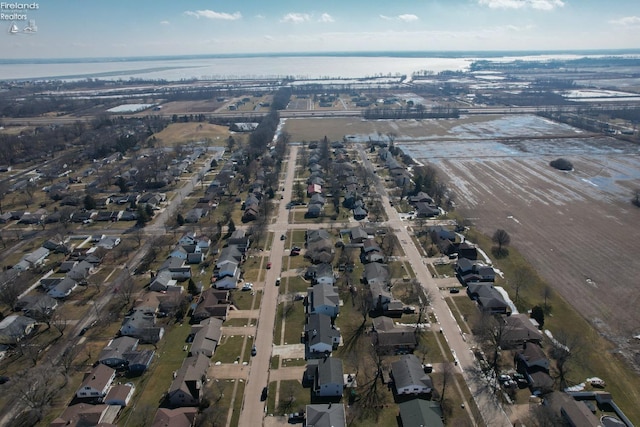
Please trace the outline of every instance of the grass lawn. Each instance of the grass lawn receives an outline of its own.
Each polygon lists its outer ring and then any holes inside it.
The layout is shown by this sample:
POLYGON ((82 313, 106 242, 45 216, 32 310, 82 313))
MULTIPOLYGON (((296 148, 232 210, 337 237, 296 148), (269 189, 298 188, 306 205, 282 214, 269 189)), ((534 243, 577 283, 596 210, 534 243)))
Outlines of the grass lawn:
POLYGON ((236 307, 240 310, 246 310, 257 309, 260 307, 260 303, 262 295, 262 292, 256 291, 254 292, 238 290, 233 290, 231 293, 231 298, 236 307))
POLYGON ((245 386, 245 382, 239 382, 236 391, 234 404, 232 410, 233 411, 231 421, 231 426, 237 426, 239 421, 240 414, 242 407, 244 392, 245 386))
POLYGON ((224 322, 224 326, 235 327, 242 327, 247 325, 253 323, 255 324, 256 320, 255 319, 243 318, 232 318, 234 319, 229 319, 224 322))
POLYGON ((455 274, 454 266, 453 262, 448 264, 438 264, 434 265, 434 267, 436 271, 439 276, 444 276, 453 277, 455 274))
POLYGON ((228 363, 232 363, 238 360, 242 360, 242 347, 246 336, 239 335, 234 336, 223 336, 221 343, 216 349, 214 356, 215 362, 228 363))
MULTIPOLYGON (((173 380, 173 372, 179 369, 187 356, 187 352, 183 351, 186 339, 190 332, 190 327, 187 323, 180 325, 178 324, 170 328, 158 344, 158 348, 156 352, 156 358, 147 372, 143 374, 146 384, 142 389, 138 389, 136 393, 137 398, 135 402, 135 406, 143 406, 148 405, 154 407, 158 407, 162 400, 164 393, 168 391, 170 385, 173 380)), ((144 385, 144 381, 141 381, 141 385, 144 385)))
POLYGON ((280 356, 278 355, 272 355, 270 359, 270 369, 274 370, 279 368, 280 360, 280 356))
POLYGON ((480 314, 475 302, 465 296, 460 297, 446 297, 445 300, 449 306, 449 307, 462 331, 468 334, 472 332, 463 320, 463 316, 470 323, 477 319, 480 314))
POLYGON ((298 358, 296 359, 284 359, 282 362, 282 367, 306 366, 307 362, 304 358, 298 358))
MULTIPOLYGON (((296 380, 282 380, 280 383, 279 398, 276 406, 267 412, 278 415, 282 415, 298 411, 299 409, 303 409, 306 405, 310 403, 310 389, 304 388, 300 382, 296 380)), ((273 393, 274 406, 276 404, 275 399, 275 390, 274 388, 273 393)), ((270 383, 269 387, 269 391, 271 395, 271 385, 276 383, 270 383)), ((271 404, 272 396, 269 396, 271 404)))
POLYGON ((287 277, 283 279, 284 283, 280 287, 280 293, 284 294, 294 292, 306 292, 307 288, 311 286, 311 283, 305 281, 302 277, 298 276, 294 276, 292 277, 287 277))
POLYGON ((296 270, 307 267, 309 263, 303 256, 299 255, 295 256, 285 255, 282 261, 285 270, 296 270))
POLYGON ((285 320, 284 340, 284 344, 295 344, 300 343, 300 338, 305 320, 304 305, 303 307, 302 301, 295 301, 293 308, 285 320))

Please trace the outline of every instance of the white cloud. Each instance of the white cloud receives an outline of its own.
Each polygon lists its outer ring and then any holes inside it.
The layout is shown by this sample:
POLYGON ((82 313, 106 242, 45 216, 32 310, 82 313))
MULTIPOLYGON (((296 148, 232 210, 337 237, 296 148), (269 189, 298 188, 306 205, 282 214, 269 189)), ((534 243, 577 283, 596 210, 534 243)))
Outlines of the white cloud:
POLYGON ((335 22, 334 18, 329 14, 327 13, 323 13, 318 20, 320 22, 330 23, 335 22))
POLYGON ((197 18, 204 18, 218 20, 237 20, 242 18, 241 12, 236 12, 232 14, 227 13, 223 12, 218 12, 210 10, 198 10, 196 11, 185 11, 184 14, 190 16, 197 18))
POLYGON ((159 23, 162 25, 170 25, 170 22, 166 20, 164 20, 159 23))
POLYGON ((482 6, 486 6, 492 9, 523 9, 528 8, 547 11, 553 10, 557 8, 564 7, 565 4, 563 0, 478 0, 478 4, 482 6))
POLYGON ((303 13, 288 13, 287 15, 283 16, 283 17, 280 22, 302 23, 303 22, 309 21, 311 18, 309 14, 303 13))
POLYGON ((256 15, 255 14, 255 18, 260 19, 265 19, 265 16, 260 14, 256 15))
POLYGON ((416 21, 419 19, 418 16, 417 16, 413 14, 402 14, 397 17, 397 18, 402 21, 407 22, 411 22, 416 21))
POLYGON ((615 20, 610 20, 609 23, 611 24, 625 26, 636 26, 640 25, 640 17, 636 16, 628 16, 615 20))
POLYGON ((414 22, 420 19, 417 16, 413 14, 402 14, 397 16, 393 16, 379 15, 381 19, 389 21, 393 21, 414 22))

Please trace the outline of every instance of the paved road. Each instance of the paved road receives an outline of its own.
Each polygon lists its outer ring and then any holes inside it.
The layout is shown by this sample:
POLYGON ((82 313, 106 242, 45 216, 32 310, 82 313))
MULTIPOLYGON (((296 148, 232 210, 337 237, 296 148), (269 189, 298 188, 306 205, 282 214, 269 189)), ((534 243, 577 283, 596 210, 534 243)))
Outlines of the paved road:
POLYGON ((249 374, 239 421, 239 426, 262 426, 266 402, 260 402, 261 390, 268 385, 270 373, 270 361, 273 345, 276 313, 279 289, 275 284, 276 279, 281 274, 284 251, 284 242, 278 238, 288 230, 288 213, 285 205, 290 201, 293 188, 298 147, 290 145, 286 172, 284 197, 279 203, 276 222, 270 225, 269 231, 273 232, 274 237, 268 261, 272 262, 272 268, 267 270, 263 294, 258 321, 255 344, 257 349, 257 355, 251 361, 249 374))
MULTIPOLYGON (((409 234, 406 222, 401 220, 397 210, 390 205, 386 190, 376 175, 377 182, 376 186, 378 192, 382 197, 383 206, 388 217, 387 225, 393 229, 417 278, 423 287, 432 297, 431 308, 438 320, 444 336, 458 363, 458 368, 460 369, 482 415, 485 425, 492 426, 511 426, 509 419, 502 409, 495 401, 492 394, 484 391, 485 386, 478 378, 476 361, 468 343, 464 339, 458 325, 441 293, 437 284, 428 269, 421 254, 409 234)), ((367 157, 364 147, 359 146, 359 151, 366 167, 372 171, 373 167, 367 157)))

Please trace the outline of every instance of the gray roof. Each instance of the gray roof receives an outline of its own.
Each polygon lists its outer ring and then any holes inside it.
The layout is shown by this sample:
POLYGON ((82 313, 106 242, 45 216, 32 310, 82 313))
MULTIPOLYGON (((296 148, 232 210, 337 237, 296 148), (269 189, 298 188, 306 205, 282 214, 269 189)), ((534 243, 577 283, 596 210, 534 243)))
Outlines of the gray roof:
POLYGON ((339 337, 340 333, 331 323, 331 317, 321 313, 313 313, 308 316, 307 323, 304 327, 304 331, 308 334, 308 339, 309 345, 314 345, 317 343, 323 343, 332 344, 334 337, 339 337))
POLYGON ((139 340, 137 338, 125 336, 123 336, 113 339, 104 347, 99 356, 98 360, 101 362, 108 359, 125 359, 124 354, 135 349, 137 346, 139 340))
POLYGON ((383 264, 375 263, 370 263, 365 265, 364 272, 364 276, 367 281, 386 281, 389 279, 390 275, 387 265, 383 264))
POLYGON ((422 427, 426 426, 433 427, 440 427, 444 426, 442 419, 442 411, 438 402, 419 399, 416 398, 412 400, 400 403, 399 402, 400 415, 403 427, 422 427))
POLYGON ((317 367, 317 374, 316 379, 318 386, 325 384, 343 384, 343 364, 341 359, 330 357, 319 360, 317 367))
POLYGON ((201 353, 208 355, 209 357, 213 354, 222 334, 221 329, 223 322, 221 319, 215 318, 209 318, 199 323, 200 328, 196 333, 193 340, 191 348, 191 354, 201 353))
POLYGON ((318 307, 323 305, 339 307, 339 295, 337 292, 337 288, 330 284, 318 284, 312 288, 312 292, 310 292, 311 308, 314 309, 318 307))
POLYGON ((337 404, 331 403, 329 404, 314 404, 306 406, 305 415, 306 413, 305 422, 306 427, 345 427, 346 425, 345 409, 343 404, 337 404))
POLYGON ((418 358, 412 354, 408 354, 402 356, 399 360, 391 364, 391 372, 393 376, 396 388, 397 389, 415 385, 423 385, 433 389, 433 384, 430 376, 426 374, 418 358))

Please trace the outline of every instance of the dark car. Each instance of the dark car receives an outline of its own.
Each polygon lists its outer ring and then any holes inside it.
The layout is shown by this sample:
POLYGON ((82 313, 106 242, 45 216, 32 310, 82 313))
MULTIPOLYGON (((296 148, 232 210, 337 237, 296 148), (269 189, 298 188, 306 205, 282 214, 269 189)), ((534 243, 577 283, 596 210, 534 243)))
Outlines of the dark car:
POLYGON ((256 356, 257 352, 257 349, 255 345, 254 345, 251 350, 251 354, 252 356, 256 356))
POLYGON ((459 293, 460 291, 460 289, 456 288, 451 288, 450 291, 450 293, 459 293))
POLYGON ((261 395, 261 401, 265 401, 267 399, 268 393, 268 387, 264 387, 262 390, 261 395))
POLYGON ((84 329, 83 327, 79 333, 79 336, 83 336, 88 330, 89 329, 88 327, 84 327, 84 329))

